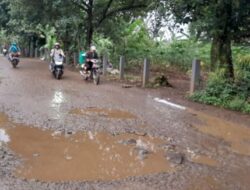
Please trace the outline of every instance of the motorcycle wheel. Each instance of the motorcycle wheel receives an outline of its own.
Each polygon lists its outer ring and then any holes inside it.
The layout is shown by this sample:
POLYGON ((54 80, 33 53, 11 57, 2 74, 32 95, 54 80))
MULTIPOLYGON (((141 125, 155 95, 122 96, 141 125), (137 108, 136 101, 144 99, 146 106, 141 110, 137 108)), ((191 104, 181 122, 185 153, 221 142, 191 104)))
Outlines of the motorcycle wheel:
POLYGON ((62 76, 61 73, 62 72, 56 72, 56 79, 59 80, 60 80, 62 76))
POLYGON ((88 73, 86 73, 83 78, 84 78, 85 81, 88 81, 90 79, 91 75, 88 73))
POLYGON ((13 60, 12 63, 13 68, 17 68, 16 67, 18 63, 17 62, 17 60, 13 60))
POLYGON ((100 81, 100 77, 98 73, 94 72, 93 75, 93 80, 95 85, 99 85, 100 81))

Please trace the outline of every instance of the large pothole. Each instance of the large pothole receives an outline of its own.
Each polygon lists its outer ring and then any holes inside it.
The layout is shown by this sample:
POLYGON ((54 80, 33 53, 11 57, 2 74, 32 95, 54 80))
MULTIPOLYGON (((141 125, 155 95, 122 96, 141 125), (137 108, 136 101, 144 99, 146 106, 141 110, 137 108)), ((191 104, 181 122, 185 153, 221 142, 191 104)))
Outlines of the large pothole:
POLYGON ((174 171, 175 169, 166 158, 166 152, 160 147, 165 142, 160 139, 147 136, 142 136, 134 134, 124 134, 114 135, 103 132, 79 132, 75 134, 71 132, 53 131, 44 131, 40 129, 13 123, 9 121, 5 121, 6 124, 1 124, 3 137, 9 140, 5 141, 10 149, 23 160, 23 164, 16 169, 14 173, 18 177, 29 179, 35 179, 43 181, 83 181, 112 180, 123 179, 132 176, 139 176, 174 171))

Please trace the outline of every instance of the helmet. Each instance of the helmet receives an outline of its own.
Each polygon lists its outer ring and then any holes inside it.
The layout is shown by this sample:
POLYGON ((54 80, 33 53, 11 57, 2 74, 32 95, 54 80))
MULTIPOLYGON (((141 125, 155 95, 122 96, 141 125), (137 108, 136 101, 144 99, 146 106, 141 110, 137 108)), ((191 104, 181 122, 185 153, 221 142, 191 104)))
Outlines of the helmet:
POLYGON ((92 51, 96 51, 96 47, 95 46, 91 46, 90 49, 92 51))
POLYGON ((16 42, 12 42, 11 45, 13 46, 17 46, 17 43, 16 42))
POLYGON ((60 46, 60 44, 61 43, 57 42, 53 45, 56 46, 60 46))

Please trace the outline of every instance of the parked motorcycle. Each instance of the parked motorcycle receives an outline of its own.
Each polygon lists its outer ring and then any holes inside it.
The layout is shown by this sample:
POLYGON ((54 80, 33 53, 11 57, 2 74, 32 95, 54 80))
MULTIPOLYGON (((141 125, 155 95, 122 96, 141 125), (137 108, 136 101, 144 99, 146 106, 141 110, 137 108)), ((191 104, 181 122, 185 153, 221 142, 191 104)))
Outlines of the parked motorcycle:
POLYGON ((15 68, 16 68, 19 62, 20 62, 19 55, 18 53, 13 54, 13 53, 9 55, 9 59, 14 69, 15 68))
POLYGON ((96 59, 91 59, 86 61, 91 62, 92 62, 92 68, 89 69, 87 63, 82 65, 81 67, 82 69, 80 72, 80 73, 84 80, 88 81, 89 80, 93 80, 94 84, 97 85, 100 83, 100 71, 99 67, 100 67, 98 62, 100 62, 96 59))
POLYGON ((63 56, 60 56, 62 57, 55 59, 57 60, 53 60, 53 62, 50 66, 50 70, 55 78, 59 80, 61 79, 64 72, 63 60, 63 56))

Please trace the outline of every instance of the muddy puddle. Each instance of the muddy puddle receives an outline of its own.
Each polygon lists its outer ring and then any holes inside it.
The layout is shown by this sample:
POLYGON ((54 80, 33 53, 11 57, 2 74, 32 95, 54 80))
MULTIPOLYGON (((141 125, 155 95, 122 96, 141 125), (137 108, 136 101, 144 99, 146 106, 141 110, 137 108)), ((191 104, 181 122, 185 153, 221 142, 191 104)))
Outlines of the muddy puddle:
MULTIPOLYGON (((74 134, 70 132, 66 133, 58 131, 44 131, 39 129, 12 123, 12 127, 5 127, 3 131, 9 138, 8 146, 12 150, 23 160, 23 164, 16 169, 15 174, 18 177, 28 179, 37 179, 43 181, 81 181, 110 180, 123 179, 132 176, 139 176, 164 172, 170 172, 175 170, 170 164, 166 158, 164 150, 159 148, 164 142, 162 140, 146 136, 139 136, 135 134, 123 134, 114 136, 107 133, 82 132, 74 134)), ((0 128, 4 125, 1 123, 0 128)))
POLYGON ((10 141, 10 139, 8 135, 4 129, 2 128, 1 127, 7 127, 8 121, 8 119, 6 115, 0 114, 0 144, 1 146, 1 143, 6 143, 10 141))
POLYGON ((221 183, 214 178, 215 177, 209 176, 202 176, 197 178, 194 178, 196 179, 190 182, 192 183, 188 186, 187 190, 227 190, 220 184, 221 183))
POLYGON ((250 156, 250 130, 249 126, 247 127, 240 124, 233 123, 211 116, 198 112, 191 110, 190 112, 195 115, 201 121, 200 124, 191 125, 199 131, 206 134, 222 139, 227 143, 229 144, 232 151, 239 154, 250 156))
POLYGON ((214 167, 218 167, 219 165, 218 161, 216 161, 216 160, 205 155, 194 155, 196 156, 192 156, 191 161, 195 163, 204 165, 214 167))
POLYGON ((112 119, 136 119, 137 117, 133 114, 129 112, 116 109, 107 109, 101 108, 89 107, 91 108, 81 109, 74 109, 70 111, 70 114, 80 115, 93 116, 97 116, 104 117, 112 119))

